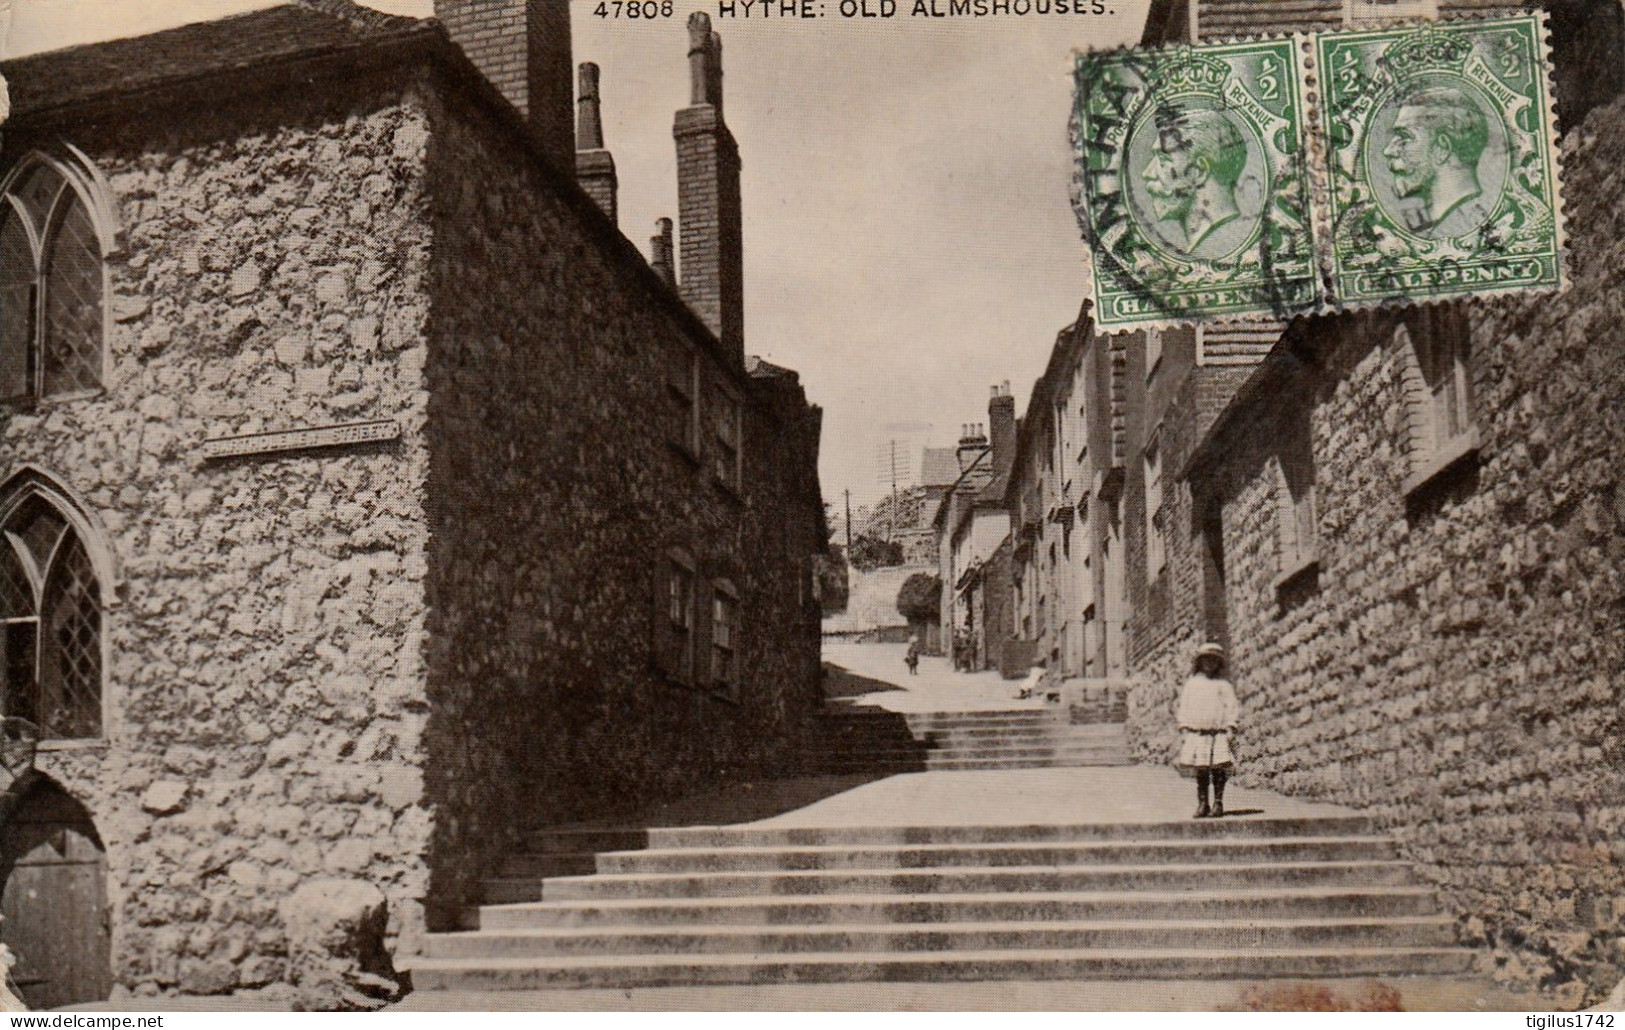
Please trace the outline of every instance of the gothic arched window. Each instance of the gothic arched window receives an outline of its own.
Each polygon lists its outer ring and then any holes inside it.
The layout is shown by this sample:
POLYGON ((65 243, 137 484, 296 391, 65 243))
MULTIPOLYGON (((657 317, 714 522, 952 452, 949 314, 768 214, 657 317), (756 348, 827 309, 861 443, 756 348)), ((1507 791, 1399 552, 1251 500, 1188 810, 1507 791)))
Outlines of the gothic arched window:
POLYGON ((103 377, 104 311, 104 247, 84 185, 70 178, 71 168, 34 155, 10 176, 0 201, 0 400, 70 395, 100 388, 103 377))
POLYGON ((0 676, 0 715, 25 718, 39 726, 42 739, 92 739, 102 735, 102 614, 100 588, 84 543, 60 510, 41 494, 33 493, 12 509, 0 525, 0 676))

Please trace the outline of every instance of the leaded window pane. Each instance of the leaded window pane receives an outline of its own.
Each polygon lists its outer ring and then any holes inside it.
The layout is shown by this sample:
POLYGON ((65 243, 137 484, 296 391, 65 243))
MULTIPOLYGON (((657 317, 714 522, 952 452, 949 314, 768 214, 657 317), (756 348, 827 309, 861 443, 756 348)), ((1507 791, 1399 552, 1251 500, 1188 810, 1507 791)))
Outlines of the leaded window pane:
POLYGON ((82 202, 75 195, 56 219, 46 243, 43 376, 45 395, 95 388, 101 385, 102 363, 102 271, 99 246, 89 214, 82 202))
POLYGON ((39 667, 39 721, 46 735, 63 738, 97 737, 101 732, 101 691, 100 612, 97 583, 87 554, 77 537, 67 538, 47 579, 42 616, 39 667))
POLYGON ((10 210, 0 226, 0 399, 17 397, 30 393, 33 380, 33 343, 35 335, 35 291, 37 272, 32 246, 20 215, 10 210))
POLYGON ((6 716, 23 718, 38 724, 35 681, 35 667, 37 652, 37 622, 30 621, 0 623, 0 703, 6 716))
POLYGON ((0 620, 33 617, 36 613, 36 602, 31 581, 9 540, 0 537, 0 620))
POLYGON ((43 232, 46 218, 58 196, 65 186, 65 179, 53 168, 42 165, 37 167, 12 189, 10 194, 27 211, 36 232, 43 232))
POLYGON ((66 525, 60 515, 47 503, 35 497, 25 504, 6 528, 8 533, 14 535, 23 546, 33 565, 36 575, 42 577, 66 525))

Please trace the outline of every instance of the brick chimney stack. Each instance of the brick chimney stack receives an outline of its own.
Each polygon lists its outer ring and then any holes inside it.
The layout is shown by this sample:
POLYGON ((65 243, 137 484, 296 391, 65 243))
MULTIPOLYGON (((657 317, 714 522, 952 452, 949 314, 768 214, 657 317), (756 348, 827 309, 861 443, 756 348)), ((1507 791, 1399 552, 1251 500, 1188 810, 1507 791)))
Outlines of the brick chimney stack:
POLYGON ((651 237, 651 251, 650 264, 659 277, 671 288, 676 289, 676 277, 673 250, 673 224, 671 218, 661 218, 656 221, 657 234, 651 237))
POLYGON ((733 354, 743 361, 743 267, 740 180, 741 165, 737 145, 723 119, 721 43, 705 14, 696 12, 688 20, 691 85, 691 106, 676 113, 673 132, 677 148, 682 297, 733 354))
POLYGON ((1017 429, 1015 405, 1008 381, 992 387, 988 411, 988 434, 992 466, 995 472, 1007 471, 1013 466, 1017 445, 1017 429))
POLYGON ((571 38, 569 0, 434 0, 435 15, 472 62, 521 113, 525 114, 549 161, 567 175, 575 169, 571 38))
POLYGON ((583 189, 612 222, 617 222, 617 193, 618 181, 613 156, 604 146, 599 93, 599 67, 588 61, 579 66, 579 92, 577 104, 575 168, 577 179, 583 189))

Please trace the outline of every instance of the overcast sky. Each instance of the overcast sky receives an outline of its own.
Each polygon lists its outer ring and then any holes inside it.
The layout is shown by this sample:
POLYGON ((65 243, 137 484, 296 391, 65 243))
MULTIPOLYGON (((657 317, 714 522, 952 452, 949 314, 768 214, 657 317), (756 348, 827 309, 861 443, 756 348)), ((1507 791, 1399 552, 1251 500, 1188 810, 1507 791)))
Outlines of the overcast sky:
MULTIPOLYGON (((1067 200, 1068 54, 1072 48, 1122 45, 1138 39, 1147 0, 1113 0, 1113 15, 931 19, 907 17, 908 0, 894 19, 847 20, 834 14, 810 21, 718 19, 716 4, 679 1, 671 19, 616 21, 594 17, 595 0, 574 3, 575 59, 601 64, 606 141, 620 171, 620 228, 645 251, 656 217, 677 215, 671 116, 688 101, 685 16, 706 9, 724 41, 725 116, 740 145, 743 162, 747 350, 800 371, 811 399, 825 408, 822 472, 825 497, 835 501, 848 487, 859 504, 880 493, 874 456, 894 425, 933 425, 933 443, 952 445, 962 423, 985 421, 989 385, 1011 379, 1020 411, 1058 330, 1075 319, 1084 291, 1079 233, 1067 200)), ((270 5, 281 0, 14 0, 5 50, 8 57, 270 5)), ((427 13, 431 0, 370 0, 371 5, 403 13, 427 13)))

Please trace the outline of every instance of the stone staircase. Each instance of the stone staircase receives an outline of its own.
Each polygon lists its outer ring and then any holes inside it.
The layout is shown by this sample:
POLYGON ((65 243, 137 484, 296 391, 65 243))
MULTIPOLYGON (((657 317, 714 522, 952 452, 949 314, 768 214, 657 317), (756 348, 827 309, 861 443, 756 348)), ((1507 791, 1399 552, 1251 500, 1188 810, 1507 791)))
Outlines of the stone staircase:
POLYGON ((1472 954, 1454 946, 1453 921, 1438 912, 1432 890, 1418 885, 1392 842, 1359 816, 1033 825, 700 826, 641 829, 562 829, 539 832, 490 879, 475 931, 430 935, 411 969, 417 990, 480 990, 870 981, 1325 977, 1462 973, 1472 954), (573 868, 589 875, 555 875, 573 868))
POLYGON ((974 770, 1127 765, 1129 760, 1121 723, 1072 725, 1065 710, 1039 708, 989 711, 898 713, 872 707, 851 707, 823 714, 818 749, 812 756, 812 768, 831 773, 894 773, 934 770, 974 770))

